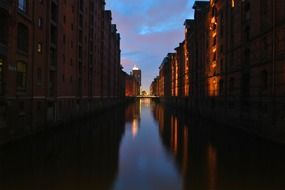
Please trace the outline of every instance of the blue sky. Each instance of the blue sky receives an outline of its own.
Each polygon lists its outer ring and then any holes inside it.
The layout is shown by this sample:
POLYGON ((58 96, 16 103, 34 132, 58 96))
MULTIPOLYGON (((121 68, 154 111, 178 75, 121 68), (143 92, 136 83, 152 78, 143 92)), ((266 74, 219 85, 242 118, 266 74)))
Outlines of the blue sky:
POLYGON ((106 9, 112 10, 113 23, 117 24, 118 30, 121 34, 122 65, 127 73, 129 73, 134 65, 137 65, 142 71, 142 89, 149 91, 149 86, 154 77, 158 75, 158 69, 164 57, 170 52, 174 52, 174 48, 183 40, 184 36, 184 26, 183 26, 185 19, 193 18, 193 11, 192 7, 194 3, 194 0, 140 0, 142 1, 134 0, 106 0, 106 9))

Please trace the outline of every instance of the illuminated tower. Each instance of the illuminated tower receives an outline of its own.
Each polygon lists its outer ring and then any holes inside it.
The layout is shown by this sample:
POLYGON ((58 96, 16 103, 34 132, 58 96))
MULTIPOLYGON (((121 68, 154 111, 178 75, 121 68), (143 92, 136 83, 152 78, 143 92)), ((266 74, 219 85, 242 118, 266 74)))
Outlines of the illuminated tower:
POLYGON ((131 74, 135 79, 138 83, 137 95, 140 95, 141 79, 141 71, 135 64, 132 70, 131 74))
POLYGON ((141 70, 135 65, 132 70, 132 74, 137 81, 138 81, 140 87, 141 85, 141 70))

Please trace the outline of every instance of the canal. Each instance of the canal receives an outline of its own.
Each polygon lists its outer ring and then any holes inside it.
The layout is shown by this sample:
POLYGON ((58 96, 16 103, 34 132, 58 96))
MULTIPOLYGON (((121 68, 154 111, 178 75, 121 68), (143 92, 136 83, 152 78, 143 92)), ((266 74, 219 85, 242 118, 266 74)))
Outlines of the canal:
POLYGON ((172 190, 280 190, 285 189, 285 147, 252 136, 244 133, 239 130, 226 127, 201 119, 192 116, 188 113, 167 108, 153 102, 149 99, 142 99, 130 105, 110 110, 95 116, 91 119, 61 127, 54 130, 26 138, 19 141, 5 145, 0 148, 0 190, 7 190, 92 190, 172 190))

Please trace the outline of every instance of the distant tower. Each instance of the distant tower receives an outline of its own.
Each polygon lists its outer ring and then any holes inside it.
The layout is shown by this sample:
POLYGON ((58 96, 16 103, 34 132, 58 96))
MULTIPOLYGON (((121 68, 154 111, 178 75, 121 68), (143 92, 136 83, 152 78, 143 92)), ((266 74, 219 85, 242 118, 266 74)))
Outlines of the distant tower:
POLYGON ((132 68, 134 69, 131 71, 131 76, 133 76, 133 77, 137 83, 136 87, 134 88, 136 88, 135 92, 136 90, 136 95, 140 95, 141 81, 141 71, 136 65, 132 68))
POLYGON ((132 74, 137 81, 138 81, 140 87, 141 85, 141 71, 136 65, 133 67, 132 74))

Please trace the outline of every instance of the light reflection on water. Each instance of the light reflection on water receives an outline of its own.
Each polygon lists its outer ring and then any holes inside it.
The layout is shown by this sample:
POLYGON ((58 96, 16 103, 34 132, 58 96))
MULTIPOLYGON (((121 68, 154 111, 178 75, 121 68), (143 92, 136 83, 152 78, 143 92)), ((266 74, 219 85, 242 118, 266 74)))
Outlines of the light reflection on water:
POLYGON ((118 190, 153 190, 173 190, 198 190, 282 190, 285 186, 285 147, 254 138, 235 129, 219 126, 205 120, 192 117, 187 113, 169 109, 154 103, 149 99, 143 99, 125 108, 121 107, 101 114, 90 120, 67 126, 37 136, 24 139, 18 142, 0 147, 0 190, 31 190, 35 189, 54 190, 97 190, 111 189, 118 190))
POLYGON ((154 119, 150 108, 151 104, 150 99, 143 99, 136 104, 139 106, 140 116, 140 121, 133 117, 133 121, 139 121, 139 130, 135 139, 133 136, 133 124, 131 129, 127 123, 126 131, 121 143, 120 150, 119 171, 117 179, 114 186, 114 190, 121 190, 130 189, 143 190, 147 189, 151 190, 160 189, 166 190, 177 189, 181 189, 182 186, 181 177, 170 154, 166 150, 161 141, 158 127, 154 119))

